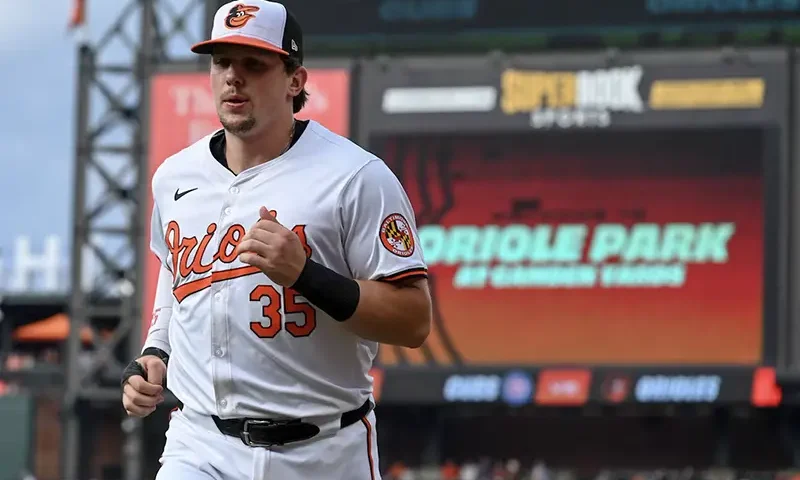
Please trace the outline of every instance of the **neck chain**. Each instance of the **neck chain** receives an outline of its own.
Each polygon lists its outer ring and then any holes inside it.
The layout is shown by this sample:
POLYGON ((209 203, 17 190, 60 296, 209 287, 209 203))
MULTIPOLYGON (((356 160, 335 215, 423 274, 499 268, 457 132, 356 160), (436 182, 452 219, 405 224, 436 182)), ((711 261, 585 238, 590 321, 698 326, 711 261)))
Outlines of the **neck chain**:
POLYGON ((296 122, 294 118, 293 118, 291 127, 287 144, 285 146, 282 150, 278 156, 280 156, 287 152, 288 150, 291 146, 293 139, 295 131, 295 124, 296 122))

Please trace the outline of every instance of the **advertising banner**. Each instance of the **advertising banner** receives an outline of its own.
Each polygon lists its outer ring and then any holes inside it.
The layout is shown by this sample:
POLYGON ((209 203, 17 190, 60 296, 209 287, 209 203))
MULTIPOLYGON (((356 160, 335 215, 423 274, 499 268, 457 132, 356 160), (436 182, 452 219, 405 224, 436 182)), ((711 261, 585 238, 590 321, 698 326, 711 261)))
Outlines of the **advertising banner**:
MULTIPOLYGON (((194 142, 220 128, 214 100, 211 92, 208 73, 192 71, 184 73, 163 73, 155 75, 151 82, 151 88, 148 161, 150 178, 165 159, 194 142)), ((301 112, 295 116, 299 119, 315 119, 333 131, 345 136, 350 135, 350 68, 309 68, 309 80, 307 86, 309 101, 301 112)), ((142 325, 144 338, 151 321, 153 301, 159 268, 158 260, 148 252, 145 271, 143 317, 142 325)), ((152 209, 152 201, 149 191, 145 211, 147 216, 145 241, 149 240, 149 216, 152 209)))
POLYGON ((376 386, 376 400, 384 404, 425 404, 429 405, 468 404, 497 404, 516 408, 527 406, 550 407, 567 407, 635 405, 736 404, 758 407, 775 407, 783 400, 780 390, 775 384, 775 372, 772 368, 704 367, 553 367, 549 368, 515 367, 508 368, 477 366, 468 369, 432 368, 422 373, 420 369, 401 366, 375 370, 372 374, 381 380, 376 386))
POLYGON ((430 58, 367 62, 362 65, 360 135, 366 132, 419 133, 421 124, 430 132, 458 132, 473 131, 492 132, 605 131, 618 128, 690 128, 773 124, 787 115, 788 59, 784 51, 757 50, 729 58, 719 51, 703 52, 625 53, 614 59, 605 55, 547 54, 532 56, 506 56, 452 59, 430 58))
MULTIPOLYGON (((451 60, 431 59, 368 63, 362 66, 359 139, 387 161, 407 190, 416 211, 420 245, 429 266, 435 314, 433 332, 423 349, 413 350, 383 346, 378 359, 385 370, 384 397, 388 397, 397 372, 472 371, 485 367, 583 365, 588 371, 614 365, 629 373, 646 364, 662 369, 716 366, 696 375, 720 375, 721 383, 702 377, 694 383, 643 379, 640 401, 668 401, 673 388, 721 393, 697 393, 694 398, 730 399, 733 392, 748 400, 754 368, 775 353, 776 180, 786 119, 787 65, 785 53, 749 52, 746 62, 728 61, 714 53, 627 54, 610 64, 604 56, 515 57, 451 60), (716 372, 735 365, 744 383, 716 372)), ((582 377, 538 392, 540 403, 583 402, 600 390, 582 377)))

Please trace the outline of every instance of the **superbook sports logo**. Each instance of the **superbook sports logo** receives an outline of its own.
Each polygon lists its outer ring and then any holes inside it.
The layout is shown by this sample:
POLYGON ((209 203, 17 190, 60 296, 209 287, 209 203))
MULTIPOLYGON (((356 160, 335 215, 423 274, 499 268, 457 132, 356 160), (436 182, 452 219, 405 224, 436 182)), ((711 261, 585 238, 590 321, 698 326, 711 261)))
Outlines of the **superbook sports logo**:
POLYGON ((585 224, 540 225, 536 226, 517 224, 503 226, 495 225, 426 225, 419 228, 420 243, 429 267, 456 267, 452 282, 455 288, 549 288, 681 287, 687 280, 687 269, 690 264, 725 264, 729 259, 728 245, 737 230, 733 222, 716 223, 671 223, 660 225, 649 223, 627 225, 608 223, 591 227, 585 224))
POLYGON ((529 113, 530 117, 530 126, 536 129, 555 128, 602 128, 610 126, 612 122, 612 112, 640 113, 644 111, 644 103, 638 90, 643 74, 643 68, 639 65, 607 69, 572 71, 551 71, 512 69, 504 71, 501 78, 502 96, 500 106, 505 114, 529 113))

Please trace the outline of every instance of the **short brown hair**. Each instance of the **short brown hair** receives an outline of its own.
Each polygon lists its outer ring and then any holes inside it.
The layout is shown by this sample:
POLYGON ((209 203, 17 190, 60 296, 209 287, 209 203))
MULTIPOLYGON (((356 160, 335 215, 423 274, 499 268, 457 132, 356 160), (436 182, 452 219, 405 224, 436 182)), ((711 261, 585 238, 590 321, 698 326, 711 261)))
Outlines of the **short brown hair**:
MULTIPOLYGON (((309 94, 305 88, 297 95, 293 99, 293 110, 295 114, 299 112, 304 107, 307 102, 309 94)), ((300 62, 295 58, 288 56, 282 56, 282 58, 285 68, 287 74, 291 75, 301 66, 300 62)))

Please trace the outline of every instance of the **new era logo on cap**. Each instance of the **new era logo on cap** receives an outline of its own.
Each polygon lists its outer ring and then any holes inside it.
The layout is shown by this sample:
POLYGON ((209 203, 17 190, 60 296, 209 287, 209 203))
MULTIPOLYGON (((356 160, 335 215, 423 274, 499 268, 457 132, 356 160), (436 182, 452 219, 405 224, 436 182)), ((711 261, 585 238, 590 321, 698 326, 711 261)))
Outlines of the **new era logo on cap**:
POLYGON ((302 32, 298 22, 285 6, 277 2, 262 0, 231 1, 218 9, 215 15, 210 39, 193 45, 191 49, 194 53, 212 54, 214 46, 221 44, 244 45, 263 49, 296 58, 302 63, 303 59, 302 46, 302 32))

